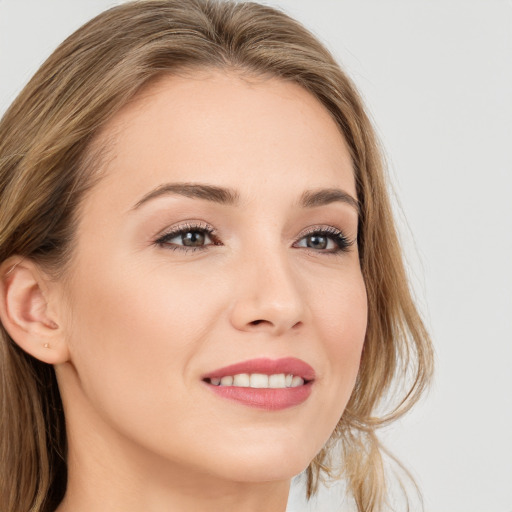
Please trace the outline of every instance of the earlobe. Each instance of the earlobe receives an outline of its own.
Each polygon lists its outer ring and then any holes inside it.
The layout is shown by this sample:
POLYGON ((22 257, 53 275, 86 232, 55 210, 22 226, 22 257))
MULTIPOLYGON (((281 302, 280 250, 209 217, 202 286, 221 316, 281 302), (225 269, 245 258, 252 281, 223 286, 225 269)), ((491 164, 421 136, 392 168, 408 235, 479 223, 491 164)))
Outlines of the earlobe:
POLYGON ((0 321, 11 337, 23 350, 39 360, 49 364, 57 364, 67 361, 69 357, 67 345, 63 335, 63 330, 51 310, 48 296, 47 279, 33 260, 14 257, 7 260, 0 265, 0 321))

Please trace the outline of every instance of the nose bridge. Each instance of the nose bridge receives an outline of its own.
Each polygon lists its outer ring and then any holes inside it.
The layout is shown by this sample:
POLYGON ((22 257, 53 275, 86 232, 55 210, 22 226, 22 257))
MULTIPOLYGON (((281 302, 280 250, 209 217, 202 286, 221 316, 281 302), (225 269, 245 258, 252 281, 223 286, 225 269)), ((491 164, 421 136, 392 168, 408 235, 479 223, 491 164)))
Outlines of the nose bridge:
POLYGON ((274 334, 280 334, 300 323, 303 319, 305 311, 304 298, 300 290, 300 286, 290 258, 290 248, 284 247, 282 243, 271 242, 254 247, 241 258, 237 280, 235 302, 232 314, 233 324, 238 328, 244 330, 265 330, 270 331, 274 334))

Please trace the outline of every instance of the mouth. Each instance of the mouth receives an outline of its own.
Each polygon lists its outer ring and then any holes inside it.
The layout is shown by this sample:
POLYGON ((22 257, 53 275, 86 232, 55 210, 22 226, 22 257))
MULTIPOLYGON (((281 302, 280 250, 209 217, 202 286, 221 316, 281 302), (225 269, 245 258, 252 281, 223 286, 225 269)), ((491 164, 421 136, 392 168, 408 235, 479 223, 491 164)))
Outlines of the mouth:
POLYGON ((315 373, 312 367, 303 361, 295 358, 284 358, 276 360, 261 358, 239 363, 215 370, 203 376, 202 381, 217 395, 223 398, 237 402, 243 405, 272 411, 279 410, 298 405, 307 400, 311 392, 315 377, 315 373))
POLYGON ((245 387, 256 389, 277 389, 292 388, 300 386, 312 381, 305 380, 299 376, 284 373, 267 375, 259 373, 242 373, 231 376, 216 377, 205 379, 205 382, 215 386, 222 386, 245 387))

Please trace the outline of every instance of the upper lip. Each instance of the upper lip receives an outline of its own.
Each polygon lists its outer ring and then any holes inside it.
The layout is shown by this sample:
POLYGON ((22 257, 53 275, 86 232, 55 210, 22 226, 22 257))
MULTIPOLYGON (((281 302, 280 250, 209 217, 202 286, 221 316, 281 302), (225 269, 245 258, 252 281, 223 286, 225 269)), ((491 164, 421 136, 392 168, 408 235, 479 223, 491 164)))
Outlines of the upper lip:
POLYGON ((290 374, 300 377, 307 382, 315 379, 315 371, 309 364, 299 359, 291 357, 277 359, 263 358, 252 359, 240 362, 214 370, 202 376, 202 379, 221 378, 225 376, 232 376, 245 373, 250 374, 256 373, 269 375, 276 374, 290 374))

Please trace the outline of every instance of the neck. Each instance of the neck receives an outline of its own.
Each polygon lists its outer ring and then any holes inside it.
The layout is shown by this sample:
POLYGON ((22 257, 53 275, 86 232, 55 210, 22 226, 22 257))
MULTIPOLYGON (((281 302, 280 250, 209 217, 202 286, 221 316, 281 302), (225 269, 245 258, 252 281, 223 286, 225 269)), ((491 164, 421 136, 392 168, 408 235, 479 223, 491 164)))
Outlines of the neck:
POLYGON ((70 471, 66 496, 56 512, 117 512, 121 510, 125 512, 166 512, 170 510, 178 512, 197 512, 197 510, 207 510, 211 512, 254 512, 264 510, 268 512, 285 512, 289 488, 289 482, 244 483, 228 482, 195 474, 188 477, 182 473, 177 478, 161 476, 154 479, 148 476, 135 478, 127 476, 125 471, 107 471, 105 466, 101 474, 89 475, 80 470, 80 474, 70 471))

